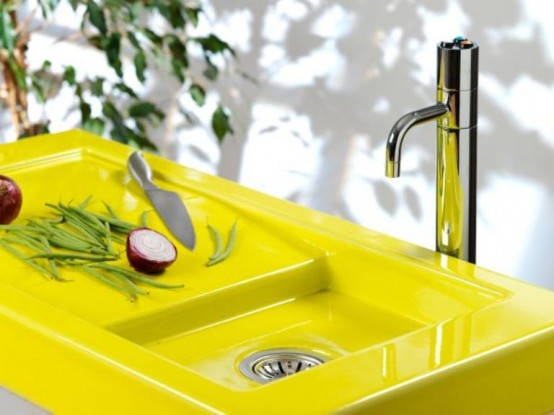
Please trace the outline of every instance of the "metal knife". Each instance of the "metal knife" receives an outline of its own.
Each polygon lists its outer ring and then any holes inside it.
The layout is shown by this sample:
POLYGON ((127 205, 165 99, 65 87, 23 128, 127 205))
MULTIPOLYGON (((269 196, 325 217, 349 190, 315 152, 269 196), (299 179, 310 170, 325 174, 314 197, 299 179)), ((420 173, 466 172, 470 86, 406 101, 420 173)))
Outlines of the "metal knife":
POLYGON ((195 234, 193 225, 189 214, 180 197, 177 193, 161 189, 153 183, 153 174, 151 169, 145 160, 143 154, 139 151, 135 151, 128 159, 128 168, 132 176, 145 192, 156 211, 173 235, 186 247, 192 251, 195 246, 195 234))

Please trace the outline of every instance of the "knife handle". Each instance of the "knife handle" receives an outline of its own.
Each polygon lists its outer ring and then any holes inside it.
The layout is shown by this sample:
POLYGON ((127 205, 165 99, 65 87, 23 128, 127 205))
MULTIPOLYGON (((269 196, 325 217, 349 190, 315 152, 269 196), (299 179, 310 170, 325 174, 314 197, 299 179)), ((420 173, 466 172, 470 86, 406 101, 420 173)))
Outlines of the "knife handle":
POLYGON ((128 160, 128 168, 132 176, 143 189, 154 188, 155 186, 153 183, 153 173, 150 167, 145 160, 143 155, 141 151, 137 151, 132 153, 128 160))

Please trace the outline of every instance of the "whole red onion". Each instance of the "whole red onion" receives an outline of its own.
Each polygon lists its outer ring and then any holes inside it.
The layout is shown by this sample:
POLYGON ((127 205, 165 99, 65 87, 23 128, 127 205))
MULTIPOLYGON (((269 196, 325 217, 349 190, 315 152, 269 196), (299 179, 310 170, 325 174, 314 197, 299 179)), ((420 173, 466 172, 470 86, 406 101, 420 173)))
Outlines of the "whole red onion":
POLYGON ((127 236, 126 247, 126 253, 130 264, 137 271, 149 274, 157 274, 162 272, 177 259, 177 251, 174 245, 163 234, 148 228, 143 227, 132 230, 127 236))
POLYGON ((9 224, 17 217, 21 209, 22 203, 22 194, 20 188, 14 180, 4 175, 0 175, 0 224, 9 224))

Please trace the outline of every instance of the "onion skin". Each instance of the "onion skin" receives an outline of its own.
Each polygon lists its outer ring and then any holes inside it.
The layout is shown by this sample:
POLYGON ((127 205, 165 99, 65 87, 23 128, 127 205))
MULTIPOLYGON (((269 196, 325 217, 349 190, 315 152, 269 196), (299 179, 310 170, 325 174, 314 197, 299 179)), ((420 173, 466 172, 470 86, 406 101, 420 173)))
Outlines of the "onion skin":
POLYGON ((0 224, 9 224, 18 217, 22 204, 22 195, 21 190, 14 180, 4 175, 0 175, 0 224))
POLYGON ((130 231, 127 236, 126 247, 126 255, 131 266, 137 271, 148 274, 160 274, 176 260, 177 256, 177 248, 162 234, 146 227, 142 227, 130 231), (163 249, 162 255, 158 255, 158 249, 163 249), (143 240, 142 238, 149 238, 143 240))

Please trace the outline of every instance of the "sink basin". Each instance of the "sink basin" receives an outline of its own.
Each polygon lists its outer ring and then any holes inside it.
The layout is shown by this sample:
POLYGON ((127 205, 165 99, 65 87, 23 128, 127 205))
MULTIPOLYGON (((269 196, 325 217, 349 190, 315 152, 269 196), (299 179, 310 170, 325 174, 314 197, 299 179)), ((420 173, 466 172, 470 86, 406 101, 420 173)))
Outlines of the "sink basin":
POLYGON ((426 350, 423 361, 427 365, 430 355, 437 353, 436 360, 441 364, 467 354, 469 337, 467 333, 472 314, 504 298, 503 292, 443 275, 435 275, 385 262, 373 253, 353 248, 301 264, 242 286, 229 289, 219 295, 215 294, 199 301, 188 303, 144 317, 126 320, 107 326, 109 330, 166 358, 226 387, 237 390, 255 389, 262 385, 236 373, 237 365, 247 355, 258 351, 283 347, 315 352, 330 361, 343 358, 369 348, 393 351, 398 347, 397 359, 417 353, 422 349, 426 350), (437 342, 461 343, 444 350, 437 350, 437 342))
MULTIPOLYGON (((193 254, 181 248, 177 262, 160 277, 159 281, 186 284, 181 290, 154 290, 134 303, 79 273, 67 272, 73 283, 49 282, 6 252, 0 251, 4 271, 0 277, 0 326, 11 341, 0 344, 4 356, 10 356, 0 376, 0 384, 46 410, 56 414, 141 413, 237 413, 314 414, 335 412, 350 413, 544 413, 554 408, 549 386, 554 382, 554 293, 505 277, 458 260, 407 244, 330 216, 266 196, 237 185, 148 155, 158 185, 179 192, 191 213, 199 243, 193 254), (238 236, 235 250, 227 260, 211 268, 204 265, 213 248, 206 225, 207 221, 225 230, 238 218, 238 236), (246 375, 252 356, 286 350, 264 379, 246 375), (290 352, 316 359, 304 366, 291 363, 290 352)), ((125 162, 132 149, 76 130, 61 134, 34 138, 3 146, 0 153, 3 173, 17 179, 26 199, 20 220, 45 213, 44 202, 81 200, 93 194, 99 208, 107 201, 125 219, 135 221, 150 205, 125 171, 125 162)), ((150 226, 165 232, 164 226, 153 213, 150 226)))

